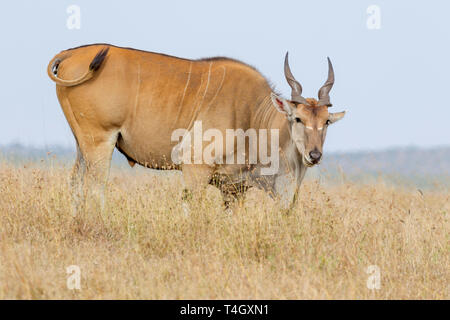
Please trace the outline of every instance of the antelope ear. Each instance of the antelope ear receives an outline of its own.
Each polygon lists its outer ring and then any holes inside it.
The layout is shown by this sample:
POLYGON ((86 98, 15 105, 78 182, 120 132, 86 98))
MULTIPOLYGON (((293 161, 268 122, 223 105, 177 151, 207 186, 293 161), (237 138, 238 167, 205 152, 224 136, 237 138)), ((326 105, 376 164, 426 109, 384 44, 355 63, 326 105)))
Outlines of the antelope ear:
POLYGON ((332 123, 334 123, 342 119, 344 116, 346 112, 344 110, 343 112, 331 113, 329 113, 329 117, 328 120, 332 123))
POLYGON ((276 95, 277 94, 271 93, 271 96, 272 102, 274 106, 277 110, 278 111, 285 114, 288 118, 289 117, 293 114, 293 112, 292 108, 289 102, 285 99, 276 95))

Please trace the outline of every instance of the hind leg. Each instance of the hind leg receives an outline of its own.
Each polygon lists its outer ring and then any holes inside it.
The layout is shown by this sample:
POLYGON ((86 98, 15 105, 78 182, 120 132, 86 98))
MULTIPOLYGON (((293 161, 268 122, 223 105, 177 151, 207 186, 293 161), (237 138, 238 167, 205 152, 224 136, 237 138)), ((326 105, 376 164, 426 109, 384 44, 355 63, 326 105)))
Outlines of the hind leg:
POLYGON ((83 193, 83 186, 84 178, 86 170, 86 164, 82 155, 82 154, 77 141, 77 157, 74 165, 72 171, 70 179, 69 188, 71 194, 72 206, 72 215, 75 216, 77 215, 77 212, 81 210, 84 198, 83 193))
POLYGON ((79 172, 81 167, 81 180, 83 184, 82 190, 85 197, 85 203, 87 211, 102 212, 105 206, 105 190, 110 168, 110 164, 114 148, 117 140, 118 132, 101 132, 94 135, 78 137, 80 151, 82 160, 80 161, 81 165, 77 167, 79 172))
POLYGON ((109 172, 111 157, 117 141, 121 126, 124 120, 120 107, 108 108, 106 103, 98 95, 94 94, 95 89, 85 89, 92 93, 92 95, 86 93, 82 87, 77 87, 69 88, 57 86, 57 94, 63 111, 77 143, 77 159, 73 169, 71 182, 73 194, 73 201, 78 212, 89 203, 93 203, 99 209, 103 209, 105 202, 104 191, 109 172), (88 202, 85 200, 94 200, 88 202))

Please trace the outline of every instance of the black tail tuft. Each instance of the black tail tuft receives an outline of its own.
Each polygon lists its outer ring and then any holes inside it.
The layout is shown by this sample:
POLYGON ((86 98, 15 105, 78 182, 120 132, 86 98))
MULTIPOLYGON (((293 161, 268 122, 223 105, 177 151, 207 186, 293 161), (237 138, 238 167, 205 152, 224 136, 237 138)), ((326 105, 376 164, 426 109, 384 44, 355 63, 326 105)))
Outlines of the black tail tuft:
POLYGON ((89 66, 89 69, 93 71, 97 71, 99 69, 103 62, 106 57, 109 50, 109 47, 108 47, 99 51, 92 61, 89 66))

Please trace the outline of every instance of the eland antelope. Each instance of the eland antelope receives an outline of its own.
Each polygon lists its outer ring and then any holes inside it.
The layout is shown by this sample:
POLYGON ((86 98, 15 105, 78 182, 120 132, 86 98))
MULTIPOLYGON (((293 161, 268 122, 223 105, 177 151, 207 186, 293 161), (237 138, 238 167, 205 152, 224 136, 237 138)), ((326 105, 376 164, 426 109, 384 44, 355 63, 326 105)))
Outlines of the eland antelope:
MULTIPOLYGON (((291 99, 286 99, 277 94, 266 79, 255 68, 236 60, 220 57, 191 60, 155 53, 103 44, 93 44, 62 51, 51 60, 48 66, 48 75, 56 84, 57 97, 76 140, 77 156, 71 179, 72 190, 76 209, 84 198, 83 185, 88 185, 88 193, 103 203, 103 193, 108 176, 111 158, 114 148, 118 149, 133 167, 136 163, 154 169, 182 170, 185 187, 184 196, 200 191, 209 184, 216 185, 221 191, 227 207, 244 195, 245 190, 254 186, 267 191, 271 196, 282 200, 283 207, 288 208, 295 198, 307 168, 319 163, 322 158, 322 150, 328 126, 342 118, 345 112, 331 113, 327 110, 331 106, 329 94, 334 82, 334 70, 328 58, 328 78, 318 93, 318 99, 302 97, 302 87, 291 72, 286 54, 284 65, 285 77, 292 90, 291 99), (190 132, 199 120, 204 130, 213 129, 216 134, 224 134, 228 129, 241 130, 247 142, 250 138, 249 130, 254 130, 257 139, 264 128, 270 130, 270 137, 277 137, 278 141, 267 139, 267 146, 245 144, 244 150, 238 150, 232 138, 231 147, 213 151, 214 162, 177 163, 173 158, 173 151, 178 142, 173 140, 173 132, 180 128, 190 132), (262 170, 271 164, 260 162, 260 149, 271 150, 271 157, 279 154, 279 164, 271 174, 262 175, 262 170), (238 152, 245 153, 245 163, 226 162, 224 158, 238 152), (256 154, 256 161, 248 161, 251 153, 256 154)), ((207 148, 208 142, 203 140, 200 145, 207 148)))

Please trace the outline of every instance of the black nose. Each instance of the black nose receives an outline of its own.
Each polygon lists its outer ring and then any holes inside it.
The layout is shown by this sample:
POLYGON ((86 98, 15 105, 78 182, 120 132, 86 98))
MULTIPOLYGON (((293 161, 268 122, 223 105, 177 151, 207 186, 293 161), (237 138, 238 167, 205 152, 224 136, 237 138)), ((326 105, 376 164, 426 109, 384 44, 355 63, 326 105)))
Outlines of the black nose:
POLYGON ((322 155, 318 150, 314 150, 309 153, 309 155, 311 160, 315 163, 317 163, 320 159, 322 155))

